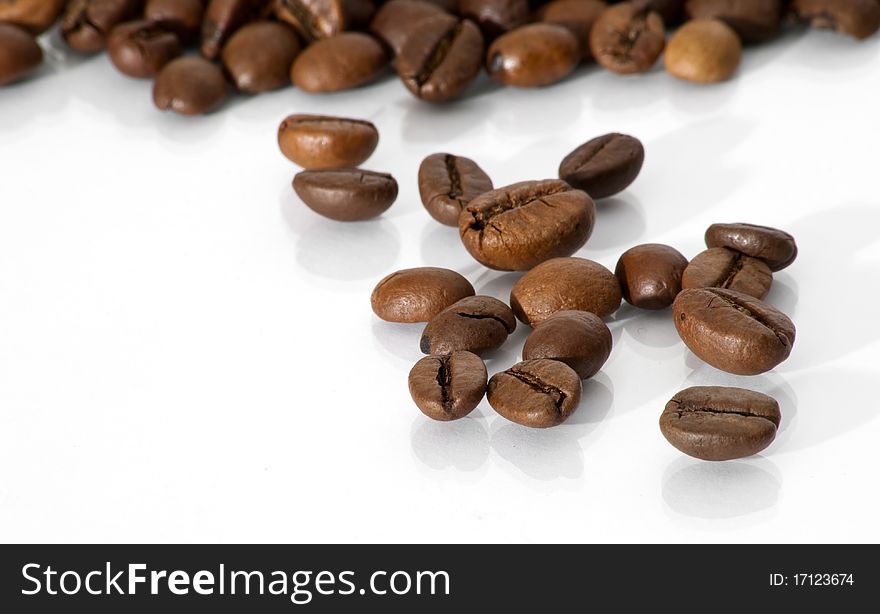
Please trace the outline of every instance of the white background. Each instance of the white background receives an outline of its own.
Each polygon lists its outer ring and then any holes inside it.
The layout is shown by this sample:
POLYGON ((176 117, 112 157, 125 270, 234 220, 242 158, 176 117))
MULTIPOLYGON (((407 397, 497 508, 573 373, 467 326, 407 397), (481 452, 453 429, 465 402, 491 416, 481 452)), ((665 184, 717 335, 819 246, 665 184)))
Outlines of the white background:
MULTIPOLYGON (((484 82, 465 100, 441 108, 418 102, 393 77, 358 91, 321 97, 288 89, 261 97, 233 99, 215 116, 191 119, 161 114, 151 106, 150 83, 123 78, 101 57, 83 60, 57 52, 36 79, 0 91, 0 539, 15 541, 375 542, 880 541, 877 469, 880 426, 876 387, 880 384, 878 134, 880 126, 880 36, 860 44, 832 33, 810 32, 747 51, 740 75, 728 84, 705 88, 676 82, 659 67, 647 76, 625 78, 588 67, 558 86, 540 90, 498 89, 484 82), (711 222, 750 222, 781 227, 795 234, 802 252, 793 266, 777 275, 768 300, 792 316, 799 330, 792 357, 774 372, 751 378, 728 376, 700 363, 679 341, 667 313, 643 313, 624 306, 610 321, 616 346, 603 371, 585 385, 583 404, 568 424, 535 432, 504 421, 485 402, 467 419, 446 425, 425 419, 408 398, 406 376, 419 353, 420 326, 383 324, 369 310, 369 293, 378 279, 399 268, 429 265, 456 268, 481 292, 505 299, 517 275, 487 271, 466 255, 453 228, 441 227, 425 213, 418 198, 415 173, 422 157, 440 150, 473 157, 497 184, 555 176, 559 160, 577 144, 609 130, 631 133, 644 141, 648 155, 642 174, 628 192, 600 204, 595 234, 580 253, 613 269, 620 252, 640 242, 667 242, 691 257, 703 249, 702 234, 711 222), (321 219, 298 201, 289 185, 297 169, 276 150, 275 127, 290 112, 320 112, 368 118, 379 126, 382 142, 365 167, 394 173, 401 185, 397 204, 376 221, 348 224, 321 219), (685 457, 663 440, 656 423, 666 401, 683 387, 710 384, 741 385, 770 393, 780 401, 785 420, 778 440, 759 457, 714 465, 685 457)), ((487 362, 491 374, 516 362, 527 330, 523 325, 487 362)))

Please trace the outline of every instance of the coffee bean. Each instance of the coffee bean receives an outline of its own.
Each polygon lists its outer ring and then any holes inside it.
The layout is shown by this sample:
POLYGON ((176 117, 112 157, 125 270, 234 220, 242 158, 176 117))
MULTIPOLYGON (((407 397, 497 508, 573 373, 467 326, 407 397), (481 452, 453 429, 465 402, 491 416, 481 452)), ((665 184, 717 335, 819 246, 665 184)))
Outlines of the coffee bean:
POLYGON ((182 57, 168 63, 157 75, 153 91, 153 101, 160 110, 170 110, 183 115, 196 115, 209 113, 221 105, 227 94, 227 83, 221 70, 214 64, 200 57, 182 57))
POLYGON ((25 77, 32 72, 42 63, 43 53, 33 35, 18 26, 0 23, 0 86, 12 83, 25 77))
POLYGON ((600 65, 609 70, 623 74, 628 74, 645 72, 651 68, 662 52, 665 44, 665 32, 663 20, 656 12, 640 9, 628 1, 608 8, 595 23, 590 34, 590 47, 593 56, 600 65))
POLYGON ((699 254, 689 263, 682 276, 682 289, 715 287, 733 290, 760 299, 764 299, 772 284, 772 274, 768 266, 763 261, 723 247, 707 249, 699 254))
POLYGON ((595 204, 585 192, 573 189, 565 182, 557 180, 521 182, 487 192, 473 199, 461 214, 459 221, 460 236, 465 247, 476 260, 488 267, 499 270, 527 270, 549 259, 572 254, 585 244, 591 233, 595 222, 595 204))
POLYGON ((437 153, 428 156, 422 161, 418 173, 418 184, 422 203, 432 217, 443 224, 457 227, 460 214, 470 201, 480 195, 493 189, 492 180, 472 159, 445 153, 437 153))
POLYGON ((64 9, 66 0, 2 0, 0 4, 0 24, 4 23, 15 25, 34 35, 38 35, 47 30, 54 24, 64 9))
POLYGON ((256 93, 273 90, 289 84, 290 69, 300 50, 300 44, 296 34, 289 26, 276 22, 261 21, 248 24, 239 29, 229 40, 222 52, 222 62, 237 88, 243 92, 256 93))
POLYGON ((755 298, 738 292, 716 288, 683 289, 673 304, 673 317, 679 335, 691 351, 705 362, 723 371, 741 375, 755 375, 769 371, 789 357, 795 338, 795 326, 785 314, 755 298))
POLYGON ((419 21, 401 48, 397 63, 397 70, 404 85, 416 97, 431 102, 447 101, 460 95, 478 76, 482 64, 484 47, 483 37, 474 23, 468 20, 460 20, 449 15, 442 14, 419 21))
POLYGON ((391 0, 380 7, 371 21, 369 28, 370 32, 386 44, 392 56, 392 62, 395 66, 404 44, 423 20, 445 13, 438 5, 420 0, 391 0))
POLYGON ((685 7, 686 15, 691 19, 717 19, 723 21, 735 31, 744 42, 761 42, 776 36, 780 28, 782 13, 783 0, 687 0, 685 7))
POLYGON ((691 387, 676 394, 667 404, 659 420, 661 433, 675 448, 692 457, 710 461, 719 461, 743 458, 756 454, 769 446, 775 438, 781 419, 781 414, 776 400, 764 394, 740 388, 724 387, 691 387))
POLYGON ((602 317, 612 314, 619 308, 622 298, 619 282, 611 272, 599 263, 581 258, 570 257, 549 260, 535 267, 518 280, 512 289, 510 298, 511 306, 518 319, 524 323, 536 326, 557 312, 567 310, 587 311, 602 317))
POLYGON ((677 250, 667 245, 655 244, 643 244, 627 250, 617 262, 615 273, 621 287, 623 298, 632 305, 644 309, 657 310, 669 307, 682 288, 682 275, 688 264, 688 260, 677 250))
POLYGON ((548 85, 557 82, 572 72, 580 60, 580 54, 577 41, 569 29, 559 25, 540 23, 535 23, 516 28, 497 38, 489 48, 486 59, 486 68, 490 77, 507 85, 519 87, 535 87, 548 85))
POLYGON ((576 371, 581 379, 587 379, 596 374, 608 359, 612 348, 612 335, 606 324, 595 314, 583 311, 558 311, 539 324, 526 340, 522 355, 523 360, 546 358, 563 362, 576 371))
POLYGON ((739 38, 735 32, 723 22, 715 19, 696 19, 688 22, 675 32, 667 45, 664 58, 667 71, 677 78, 700 83, 713 83, 727 80, 734 74, 740 63, 742 48, 739 38))
POLYGON ((535 14, 536 18, 540 21, 563 26, 570 30, 577 40, 580 53, 582 60, 592 59, 589 47, 589 34, 592 27, 602 13, 607 7, 606 3, 600 0, 554 0, 540 7, 535 14))
POLYGON ((421 351, 426 354, 449 354, 456 351, 465 350, 480 355, 485 352, 500 347, 516 327, 516 321, 509 307, 497 299, 486 296, 472 296, 461 299, 435 316, 424 329, 420 343, 421 351))
POLYGON ((621 192, 635 180, 641 170, 645 157, 644 147, 638 139, 622 134, 613 133, 597 137, 579 146, 562 160, 559 169, 559 177, 574 187, 586 191, 592 198, 605 198, 621 192))
POLYGON ((203 0, 148 0, 144 12, 145 19, 155 22, 164 28, 175 33, 182 42, 187 43, 196 39, 200 33, 205 8, 203 0))
POLYGON ((488 382, 487 397, 490 404, 500 415, 511 421, 524 426, 535 428, 546 428, 556 426, 565 421, 579 406, 582 390, 580 378, 577 373, 564 363, 555 360, 539 359, 520 362, 504 372, 497 373, 488 382))
POLYGON ((705 239, 707 247, 726 247, 766 262, 772 271, 779 271, 789 266, 796 258, 798 250, 794 237, 788 233, 781 230, 769 227, 742 223, 713 224, 706 230, 705 239))
POLYGON ((379 134, 376 128, 370 121, 319 115, 295 114, 289 116, 280 124, 278 132, 278 141, 281 151, 287 158, 306 169, 326 169, 358 166, 368 159, 375 149, 379 140, 379 134))
POLYGON ((371 295, 371 305, 374 312, 378 317, 386 321, 407 323, 428 322, 442 311, 464 298, 475 295, 474 289, 470 282, 458 273, 447 269, 431 267, 422 267, 398 271, 387 276, 378 283, 371 295))
POLYGON ((107 51, 112 62, 119 71, 128 76, 138 78, 152 78, 167 63, 182 54, 183 49, 176 35, 149 21, 142 20, 125 23, 114 28, 107 40, 107 51))
POLYGON ((684 8, 685 0, 632 0, 631 3, 639 9, 653 11, 659 14, 663 19, 665 26, 669 26, 678 24, 682 21, 684 8))
POLYGON ((864 39, 875 33, 880 27, 880 4, 875 0, 793 0, 791 4, 792 10, 798 18, 817 28, 829 28, 858 39, 864 39))
POLYGON ((409 373, 409 389, 414 402, 425 415, 435 420, 444 421, 456 420, 464 417, 476 408, 482 400, 486 392, 488 374, 484 363, 477 355, 466 351, 458 351, 451 354, 429 356, 418 361, 409 373))
POLYGON ((269 5, 269 0, 209 0, 204 15, 201 32, 201 54, 208 59, 216 59, 231 36, 241 27, 248 22, 259 18, 269 5))
POLYGON ((67 6, 61 24, 61 34, 66 43, 73 49, 82 53, 96 53, 104 49, 106 38, 114 27, 124 22, 137 17, 143 7, 143 0, 71 0, 67 6))
POLYGON ((485 38, 490 41, 503 34, 527 23, 530 17, 528 0, 458 0, 457 11, 459 15, 476 23, 485 38))
POLYGON ((340 221, 359 221, 376 217, 388 209, 396 199, 398 192, 398 184, 392 175, 354 168, 307 170, 299 173, 294 177, 293 186, 300 199, 312 210, 328 218, 340 221))
POLYGON ((377 79, 387 66, 387 56, 381 44, 374 38, 366 34, 355 32, 345 32, 315 42, 302 51, 292 66, 291 77, 294 84, 306 92, 329 92, 355 88, 377 79))
POLYGON ((337 35, 346 30, 356 30, 366 27, 372 16, 375 8, 372 0, 274 0, 274 10, 277 17, 293 26, 305 41, 311 42, 337 35))

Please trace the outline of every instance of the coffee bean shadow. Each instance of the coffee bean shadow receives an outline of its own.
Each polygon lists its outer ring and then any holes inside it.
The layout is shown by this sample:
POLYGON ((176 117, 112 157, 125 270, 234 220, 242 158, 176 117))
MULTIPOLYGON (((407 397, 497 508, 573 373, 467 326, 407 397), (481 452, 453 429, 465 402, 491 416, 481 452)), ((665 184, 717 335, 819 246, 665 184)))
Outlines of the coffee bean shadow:
POLYGON ((650 72, 634 75, 621 75, 608 71, 599 71, 589 75, 589 90, 602 93, 591 98, 590 106, 599 116, 606 115, 612 116, 619 121, 634 113, 644 113, 646 109, 653 107, 661 107, 670 93, 677 85, 674 79, 662 70, 662 57, 650 72))
POLYGON ((396 102, 396 106, 402 110, 401 130, 403 142, 430 144, 433 150, 440 151, 450 148, 449 144, 475 128, 481 128, 493 111, 493 96, 487 96, 480 100, 461 100, 449 105, 431 105, 414 98, 396 102))
POLYGON ((455 104, 464 101, 475 100, 489 96, 498 91, 505 89, 505 86, 499 82, 489 77, 485 71, 480 71, 478 76, 470 87, 466 89, 460 97, 456 100, 448 104, 455 104))
MULTIPOLYGON (((474 279, 473 284, 477 294, 480 295, 491 296, 509 305, 511 290, 518 280, 523 276, 523 272, 501 272, 487 269, 483 269, 483 272, 474 279)), ((527 326, 518 321, 518 327, 527 326)))
POLYGON ((466 277, 473 283, 476 275, 486 270, 483 266, 475 261, 463 246, 457 228, 446 226, 430 218, 424 223, 420 238, 421 257, 425 266, 435 266, 452 269, 457 271, 466 277))
POLYGON ((426 323, 398 323, 386 322, 373 316, 371 327, 374 345, 391 357, 403 367, 408 369, 424 356, 420 349, 420 338, 426 323))
MULTIPOLYGON (((635 347, 638 352, 640 346, 645 346, 649 348, 669 348, 679 346, 682 342, 673 322, 670 308, 659 310, 642 310, 632 307, 637 313, 636 317, 627 318, 622 321, 622 327, 632 339, 638 343, 635 347)), ((653 358, 657 355, 652 352, 645 355, 653 358)))
POLYGON ((589 433, 607 417, 613 405, 614 397, 614 387, 612 381, 604 372, 600 371, 591 378, 582 382, 582 398, 579 407, 564 424, 567 425, 590 425, 591 429, 579 433, 581 437, 589 433))
MULTIPOLYGON (((772 509, 778 503, 783 483, 780 472, 773 462, 761 456, 745 461, 707 462, 680 456, 665 469, 662 476, 662 498, 668 509, 681 516, 716 520, 740 518, 772 509)), ((714 529, 716 525, 706 525, 706 529, 714 529)))
POLYGON ((828 30, 806 28, 806 32, 796 38, 783 58, 785 65, 794 74, 803 73, 810 79, 820 79, 824 82, 840 82, 850 80, 852 76, 862 73, 867 65, 875 62, 880 51, 880 37, 874 36, 862 41, 828 30))
POLYGON ((437 422, 419 414, 413 422, 411 430, 411 448, 416 459, 427 468, 437 471, 449 469, 465 472, 472 472, 486 468, 490 450, 489 434, 485 424, 481 419, 469 416, 452 422, 437 422))
POLYGON ((638 197, 628 191, 612 197, 596 201, 597 210, 595 227, 590 238, 577 255, 595 259, 597 257, 612 257, 616 259, 626 249, 636 244, 645 231, 645 211, 638 197))
POLYGON ((189 117, 171 112, 164 112, 154 108, 150 111, 155 115, 153 122, 156 130, 162 137, 164 143, 196 152, 215 145, 219 147, 222 143, 219 138, 220 127, 231 119, 230 115, 223 112, 227 110, 226 103, 212 113, 195 117, 189 117), (215 141, 210 140, 214 135, 215 141))
MULTIPOLYGON (((570 130, 578 121, 584 110, 584 101, 585 89, 578 79, 571 79, 547 88, 506 88, 503 94, 503 103, 495 105, 488 121, 495 130, 502 134, 513 134, 520 138, 531 136, 544 137, 555 132, 570 130), (535 112, 535 102, 553 96, 552 108, 548 106, 547 112, 535 112)), ((543 159, 539 151, 533 150, 531 144, 522 155, 534 162, 543 159)), ((559 153, 557 149, 549 159, 554 165, 558 164, 559 153)), ((520 180, 531 177, 536 178, 533 173, 519 174, 520 180)))
POLYGON ((482 358, 486 364, 490 377, 494 374, 509 368, 522 360, 522 351, 525 341, 532 330, 531 327, 518 322, 516 330, 509 336, 502 346, 483 354, 482 358))
POLYGON ((773 281, 769 293, 763 300, 770 304, 790 317, 795 318, 799 295, 798 285, 793 276, 786 271, 774 273, 773 281))

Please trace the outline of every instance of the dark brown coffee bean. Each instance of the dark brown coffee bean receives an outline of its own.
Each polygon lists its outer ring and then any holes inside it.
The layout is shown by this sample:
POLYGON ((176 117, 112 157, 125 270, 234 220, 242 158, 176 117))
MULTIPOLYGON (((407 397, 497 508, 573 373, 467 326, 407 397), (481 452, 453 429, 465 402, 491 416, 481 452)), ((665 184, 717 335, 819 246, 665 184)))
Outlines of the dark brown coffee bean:
POLYGON ((42 63, 43 53, 33 35, 18 26, 0 23, 0 86, 20 80, 32 72, 42 63))
POLYGON ((769 371, 789 357, 795 338, 795 326, 786 315, 760 300, 738 292, 717 288, 683 289, 673 304, 673 317, 679 335, 691 351, 705 362, 723 371, 741 375, 755 375, 769 371))
POLYGON ((718 19, 726 23, 746 42, 761 42, 776 36, 780 28, 783 4, 782 0, 687 0, 685 7, 686 15, 692 19, 718 19))
POLYGON ((490 77, 507 85, 519 87, 535 87, 549 85, 562 79, 572 72, 580 60, 580 54, 577 41, 569 29, 555 24, 536 23, 523 26, 510 31, 497 38, 488 49, 486 60, 486 68, 490 77))
POLYGON ((715 287, 733 290, 760 299, 764 299, 772 284, 772 273, 767 265, 763 261, 726 248, 709 248, 699 254, 690 262, 682 275, 682 289, 715 287))
POLYGON ((391 0, 380 7, 371 21, 369 28, 370 32, 385 43, 389 50, 395 66, 404 44, 411 34, 423 20, 445 13, 439 6, 420 0, 391 0))
POLYGON ((441 421, 449 421, 463 418, 476 408, 482 400, 486 392, 488 374, 484 363, 477 355, 466 351, 458 351, 448 355, 429 356, 419 360, 409 373, 409 390, 414 401, 421 411, 430 418, 441 421))
POLYGON ((61 24, 61 34, 67 44, 73 49, 82 53, 97 53, 105 48, 106 39, 112 29, 123 22, 136 18, 142 9, 144 4, 143 0, 71 0, 67 6, 61 24))
POLYGON ((209 0, 202 23, 200 52, 207 59, 216 59, 227 42, 236 31, 245 24, 260 17, 266 10, 269 5, 269 0, 209 0))
POLYGON ((280 125, 278 132, 278 140, 281 151, 287 158, 306 169, 326 169, 358 166, 368 159, 375 149, 379 140, 379 132, 370 121, 338 117, 302 114, 289 115, 280 125))
POLYGON ((289 26, 276 22, 261 21, 248 24, 239 29, 229 40, 222 52, 222 62, 237 88, 243 92, 256 93, 273 90, 289 84, 290 69, 300 50, 300 44, 296 34, 289 26))
POLYGON ((587 60, 593 58, 589 46, 589 35, 593 25, 607 7, 606 3, 600 0, 554 0, 539 8, 535 15, 539 21, 559 25, 568 28, 576 38, 582 60, 587 60))
POLYGON ((274 0, 274 10, 277 17, 293 26, 304 40, 310 42, 337 35, 347 30, 357 30, 367 27, 376 7, 371 0, 274 0))
POLYGON ((774 441, 781 419, 779 405, 775 399, 764 394, 740 388, 722 387, 692 387, 677 393, 667 404, 660 418, 660 429, 665 438, 676 448, 687 455, 704 460, 719 461, 743 458, 754 455, 768 447, 774 441))
POLYGON ((155 22, 164 28, 175 33, 182 42, 187 43, 193 41, 199 36, 205 8, 204 0, 148 0, 143 14, 145 19, 155 22))
POLYGON ((405 323, 428 322, 445 309, 464 298, 475 295, 474 289, 470 282, 458 273, 447 269, 431 267, 422 267, 398 271, 387 276, 378 283, 371 295, 371 305, 375 314, 384 321, 405 323))
POLYGON ((398 184, 392 175, 354 168, 308 170, 297 173, 293 182, 294 189, 303 202, 314 211, 328 218, 340 221, 356 221, 369 219, 378 216, 389 208, 396 199, 398 192, 398 184))
POLYGON ((735 73, 740 63, 742 52, 742 46, 739 38, 733 30, 723 22, 715 19, 695 19, 685 24, 674 33, 666 47, 664 60, 667 71, 677 78, 698 83, 714 83, 727 80, 735 73))
POLYGON ((589 378, 597 373, 608 359, 612 348, 612 335, 606 324, 595 314, 583 311, 568 311, 556 312, 536 327, 526 340, 522 355, 523 360, 546 358, 563 362, 576 371, 583 380, 589 378))
POLYGON ((667 27, 681 23, 683 17, 685 0, 633 0, 630 2, 638 8, 656 12, 663 18, 664 23, 667 27))
POLYGON ((504 33, 514 29, 527 23, 530 15, 528 0, 458 0, 457 12, 461 16, 469 19, 476 23, 486 39, 490 41, 504 33))
POLYGON ((595 138, 579 146, 562 160, 559 169, 559 176, 573 187, 586 191, 592 198, 605 198, 619 193, 631 184, 637 177, 643 165, 645 153, 644 148, 639 140, 628 135, 613 133, 595 138))
POLYGON ((153 91, 153 101, 160 110, 170 110, 183 115, 198 115, 211 112, 221 105, 227 94, 227 83, 221 69, 214 64, 200 57, 182 57, 169 62, 157 75, 153 91))
POLYGON ((18 26, 34 35, 38 35, 51 27, 61 14, 65 6, 66 0, 0 0, 0 24, 4 23, 18 26))
POLYGON ((482 64, 484 47, 483 38, 475 24, 468 20, 460 20, 449 15, 443 14, 421 20, 404 43, 397 61, 397 69, 403 83, 412 94, 421 99, 432 102, 447 101, 460 95, 478 76, 482 64))
POLYGON ((511 421, 524 426, 535 428, 546 428, 556 426, 565 421, 579 406, 582 388, 578 374, 567 365, 559 361, 544 359, 522 361, 504 372, 497 373, 488 382, 487 397, 490 404, 500 415, 511 421))
POLYGON ((510 300, 512 309, 520 321, 535 326, 559 311, 573 310, 590 312, 602 317, 612 314, 619 308, 622 298, 620 285, 614 274, 599 263, 581 258, 570 257, 549 260, 535 267, 518 280, 512 289, 510 300))
POLYGON ((138 78, 152 78, 165 64, 182 54, 183 49, 177 36, 151 21, 135 21, 119 25, 113 30, 107 40, 107 51, 112 62, 119 71, 128 76, 138 78))
POLYGON ((796 16, 816 28, 827 28, 860 39, 869 37, 880 29, 880 3, 876 0, 793 0, 791 7, 796 16))
POLYGON ((652 67, 662 52, 665 44, 665 32, 663 20, 656 12, 640 9, 628 1, 609 7, 594 24, 590 34, 590 48, 593 56, 600 65, 609 70, 623 74, 646 72, 652 67))
POLYGON ((487 192, 473 199, 461 214, 459 221, 460 236, 465 247, 476 260, 488 267, 499 270, 528 270, 549 259, 572 254, 585 244, 591 233, 595 222, 595 204, 585 192, 573 189, 565 182, 558 180, 521 182, 487 192))
POLYGON ((312 44, 301 53, 292 66, 291 79, 296 86, 307 92, 329 92, 355 88, 370 82, 379 77, 386 68, 388 59, 382 45, 374 38, 366 34, 354 32, 346 32, 320 40, 312 44))
POLYGON ((493 189, 492 180, 472 159, 445 153, 437 153, 428 156, 422 161, 418 173, 418 184, 422 203, 432 217, 443 224, 457 227, 460 214, 470 201, 480 195, 493 189))
POLYGON ((490 350, 500 347, 516 327, 516 321, 510 308, 502 302, 494 298, 486 296, 472 296, 460 300, 441 312, 430 321, 423 331, 420 343, 421 351, 426 354, 449 354, 456 351, 465 350, 480 355, 490 350))
POLYGON ((688 264, 688 260, 678 251, 670 246, 659 244, 643 244, 627 250, 619 259, 614 273, 619 280, 624 300, 639 308, 654 310, 668 308, 682 288, 682 275, 688 264))
POLYGON ((790 265, 796 258, 798 250, 794 237, 788 233, 781 230, 769 227, 742 223, 720 224, 711 225, 706 231, 705 238, 707 247, 726 247, 766 262, 772 271, 779 271, 790 265))

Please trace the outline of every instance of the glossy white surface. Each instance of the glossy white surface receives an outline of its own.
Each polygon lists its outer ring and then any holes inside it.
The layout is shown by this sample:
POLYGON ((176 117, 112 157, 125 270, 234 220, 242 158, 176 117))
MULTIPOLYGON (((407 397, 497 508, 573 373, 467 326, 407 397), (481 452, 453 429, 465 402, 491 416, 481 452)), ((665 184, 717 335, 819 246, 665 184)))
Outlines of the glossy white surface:
MULTIPOLYGON (((697 87, 677 82, 661 71, 626 79, 588 67, 558 86, 533 92, 482 86, 459 104, 434 108, 413 100, 393 78, 356 92, 316 98, 291 89, 251 99, 234 99, 217 115, 193 120, 162 114, 152 108, 149 83, 124 79, 102 57, 83 61, 53 53, 52 65, 31 81, 0 93, 0 541, 496 542, 521 541, 857 541, 880 541, 878 472, 880 349, 877 310, 880 258, 877 138, 880 131, 880 36, 860 44, 829 33, 813 32, 747 51, 739 77, 718 87, 697 87), (643 173, 629 191, 600 205, 596 233, 580 254, 613 268, 620 252, 639 242, 669 242, 690 257, 702 249, 703 230, 714 221, 746 221, 788 228, 798 239, 801 256, 777 277, 768 300, 791 315, 799 332, 792 358, 772 373, 752 378, 728 376, 700 363, 679 341, 667 313, 641 313, 625 306, 611 321, 616 348, 601 373, 586 384, 583 404, 567 425, 534 432, 506 422, 484 402, 470 418, 451 424, 430 423, 409 401, 405 376, 419 356, 420 327, 383 324, 369 310, 369 294, 375 282, 394 269, 424 265, 446 266, 463 272, 480 291, 505 299, 516 275, 485 271, 463 251, 455 230, 435 224, 421 208, 414 178, 420 159, 431 152, 448 151, 476 158, 498 184, 554 176, 559 160, 577 144, 606 131, 625 131, 643 139, 648 153, 643 173), (400 180, 400 198, 388 213, 372 223, 342 224, 318 218, 298 201, 289 186, 296 169, 276 151, 277 122, 293 111, 361 116, 377 123, 383 140, 366 167, 391 172, 400 180), (777 396, 784 412, 783 430, 774 445, 758 458, 712 465, 682 456, 660 436, 656 421, 667 399, 684 386, 707 384, 743 385, 777 396)), ((527 330, 523 327, 487 362, 491 373, 515 363, 527 330)))

